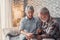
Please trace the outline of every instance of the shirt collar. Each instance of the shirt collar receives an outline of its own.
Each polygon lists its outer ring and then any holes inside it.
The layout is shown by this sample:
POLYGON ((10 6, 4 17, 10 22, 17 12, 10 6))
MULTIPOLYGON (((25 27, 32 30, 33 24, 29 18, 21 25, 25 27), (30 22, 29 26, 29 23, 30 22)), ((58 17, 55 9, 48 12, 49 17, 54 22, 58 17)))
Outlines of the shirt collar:
MULTIPOLYGON (((31 19, 29 19, 26 15, 26 19, 29 20, 31 19)), ((33 18, 30 20, 34 20, 34 16, 33 18)))
POLYGON ((52 17, 51 16, 47 22, 44 23, 48 24, 52 21, 52 17))

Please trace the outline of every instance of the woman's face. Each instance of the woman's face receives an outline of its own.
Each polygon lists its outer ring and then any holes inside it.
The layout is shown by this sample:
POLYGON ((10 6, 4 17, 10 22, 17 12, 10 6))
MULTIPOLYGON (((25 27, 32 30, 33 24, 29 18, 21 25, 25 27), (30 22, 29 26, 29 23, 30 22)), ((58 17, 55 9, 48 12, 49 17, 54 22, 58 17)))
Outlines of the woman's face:
POLYGON ((47 21, 49 17, 48 13, 42 14, 44 13, 40 13, 40 17, 41 21, 46 22, 47 22, 47 21))
POLYGON ((27 14, 27 16, 30 20, 33 16, 34 11, 33 13, 33 11, 29 10, 27 14))

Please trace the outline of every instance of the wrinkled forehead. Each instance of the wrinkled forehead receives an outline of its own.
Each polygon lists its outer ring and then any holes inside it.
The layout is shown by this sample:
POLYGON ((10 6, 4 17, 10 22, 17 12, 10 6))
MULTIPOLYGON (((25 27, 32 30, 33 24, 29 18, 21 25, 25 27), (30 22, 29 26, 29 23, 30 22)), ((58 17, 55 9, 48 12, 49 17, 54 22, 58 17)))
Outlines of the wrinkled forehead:
POLYGON ((40 15, 49 15, 48 12, 40 12, 40 15))

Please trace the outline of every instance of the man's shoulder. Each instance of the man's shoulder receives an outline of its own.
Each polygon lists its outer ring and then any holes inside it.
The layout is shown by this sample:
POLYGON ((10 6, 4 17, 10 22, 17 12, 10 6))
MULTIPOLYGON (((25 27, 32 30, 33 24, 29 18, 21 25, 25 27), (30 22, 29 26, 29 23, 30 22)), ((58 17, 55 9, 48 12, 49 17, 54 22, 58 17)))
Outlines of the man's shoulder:
POLYGON ((28 19, 25 17, 24 17, 20 20, 23 22, 24 22, 28 19))
POLYGON ((59 26, 59 24, 57 20, 58 19, 52 18, 52 25, 59 26))
POLYGON ((57 23, 58 23, 57 19, 53 18, 52 17, 52 22, 57 23))

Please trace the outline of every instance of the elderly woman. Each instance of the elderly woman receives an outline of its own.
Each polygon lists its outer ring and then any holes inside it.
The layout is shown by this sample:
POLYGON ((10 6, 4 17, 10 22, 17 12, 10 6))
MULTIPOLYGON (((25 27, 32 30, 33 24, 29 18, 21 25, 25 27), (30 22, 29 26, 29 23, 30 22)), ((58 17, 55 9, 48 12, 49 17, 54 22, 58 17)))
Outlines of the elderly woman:
POLYGON ((41 28, 40 28, 41 32, 43 33, 40 35, 43 39, 44 40, 45 37, 45 40, 47 40, 46 38, 50 38, 50 39, 48 39, 48 40, 54 40, 55 39, 57 40, 57 38, 59 38, 60 35, 59 35, 59 25, 56 20, 50 16, 49 10, 45 7, 41 9, 41 12, 39 13, 40 25, 41 25, 41 28), (52 38, 52 39, 51 39, 52 38))
MULTIPOLYGON (((25 40, 29 39, 34 38, 34 33, 35 34, 37 34, 37 32, 36 32, 39 27, 38 25, 37 27, 37 20, 33 17, 34 11, 34 10, 33 6, 27 5, 25 10, 26 16, 27 17, 25 17, 21 20, 20 27, 19 29, 21 33, 20 36, 20 40, 25 40)), ((35 40, 36 39, 34 39, 34 40, 35 40)))

